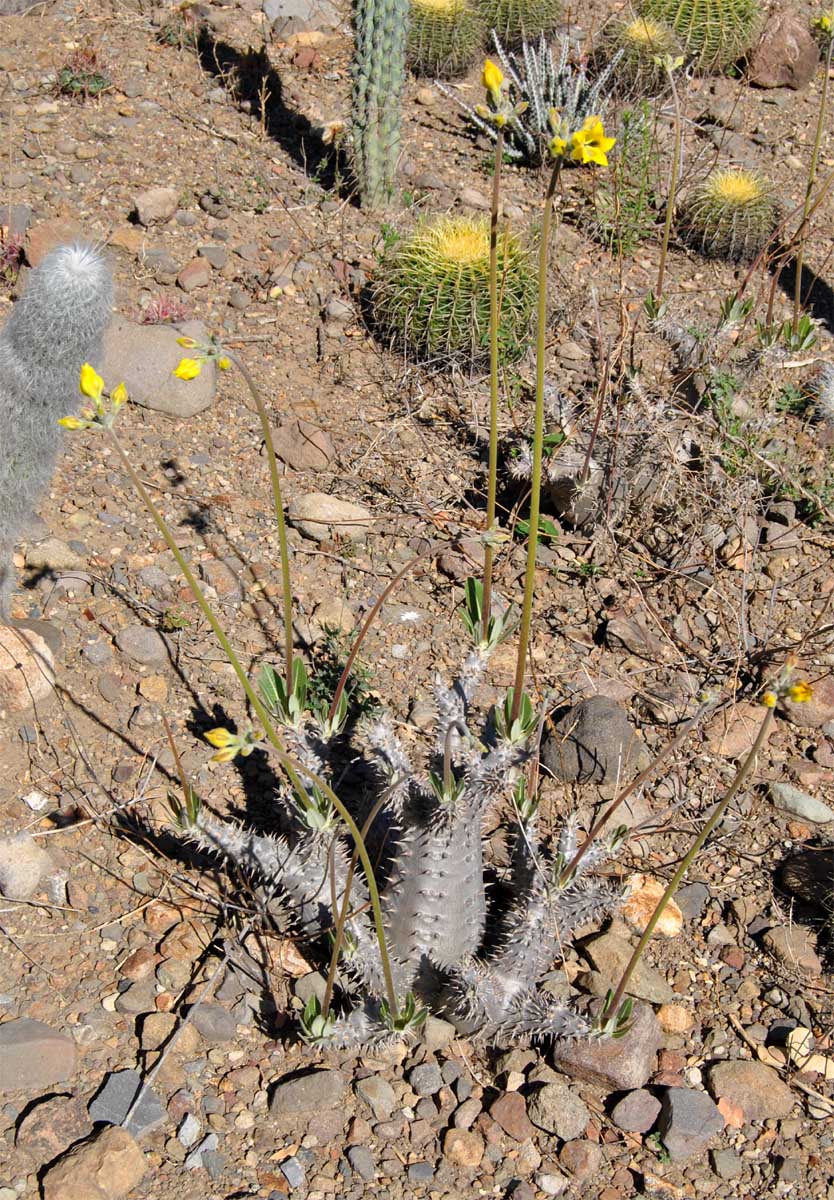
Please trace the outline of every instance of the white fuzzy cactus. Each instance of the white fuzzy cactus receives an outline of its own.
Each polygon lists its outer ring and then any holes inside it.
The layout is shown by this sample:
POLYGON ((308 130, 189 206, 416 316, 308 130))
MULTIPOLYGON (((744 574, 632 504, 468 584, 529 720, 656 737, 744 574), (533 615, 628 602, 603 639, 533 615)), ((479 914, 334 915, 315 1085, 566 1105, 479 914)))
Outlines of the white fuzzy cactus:
POLYGON ((0 618, 7 619, 13 582, 11 552, 53 474, 63 437, 58 420, 77 407, 79 371, 83 363, 100 359, 102 336, 110 315, 113 299, 112 277, 102 256, 90 246, 75 244, 55 248, 30 275, 25 290, 0 333, 0 457, 0 618))

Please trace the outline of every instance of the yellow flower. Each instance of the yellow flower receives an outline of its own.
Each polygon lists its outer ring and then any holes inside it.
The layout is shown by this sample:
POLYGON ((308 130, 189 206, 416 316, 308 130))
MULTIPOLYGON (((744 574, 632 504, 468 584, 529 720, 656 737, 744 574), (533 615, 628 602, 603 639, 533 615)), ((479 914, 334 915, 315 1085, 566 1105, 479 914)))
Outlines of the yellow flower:
POLYGON ((185 336, 181 336, 176 339, 178 345, 187 349, 193 349, 197 347, 198 343, 193 338, 185 336))
POLYGON ((570 145, 570 156, 574 162, 584 165, 593 163, 604 167, 608 166, 607 152, 614 146, 616 139, 606 136, 601 119, 597 116, 590 116, 585 121, 581 129, 572 134, 570 145))
POLYGON ((568 144, 565 138, 556 135, 549 143, 549 152, 553 158, 558 158, 564 156, 568 148, 568 144))
POLYGON ((110 397, 113 410, 116 411, 126 403, 128 399, 128 394, 124 383, 120 382, 117 386, 111 393, 110 397))
POLYGON ((190 381, 197 377, 201 371, 201 364, 199 360, 186 357, 182 359, 173 373, 176 377, 185 381, 190 381))
POLYGON ((236 745, 219 750, 216 754, 212 755, 210 761, 220 763, 224 763, 232 761, 236 756, 240 748, 236 745))
POLYGON ((85 422, 79 418, 74 416, 67 416, 58 420, 59 425, 69 430, 79 430, 85 428, 85 422))
POLYGON ((777 695, 772 691, 765 691, 762 696, 762 702, 765 707, 771 709, 775 709, 777 702, 777 695))
POLYGON ((790 700, 794 702, 807 702, 811 700, 813 694, 811 686, 806 681, 801 681, 788 687, 787 694, 790 700))
POLYGON ((221 727, 217 727, 207 732, 204 736, 206 741, 216 748, 225 748, 236 743, 238 739, 232 732, 225 728, 221 727))
POLYGON ((487 59, 484 66, 482 74, 482 84, 492 98, 493 102, 497 104, 499 99, 501 86, 504 80, 504 75, 498 66, 492 60, 487 59))
POLYGON ((97 402, 100 401, 104 388, 104 384, 103 380, 89 363, 84 363, 81 368, 79 385, 81 393, 97 402))
POLYGON ((230 369, 232 365, 231 361, 228 357, 224 356, 217 360, 217 365, 219 369, 224 371, 230 369))

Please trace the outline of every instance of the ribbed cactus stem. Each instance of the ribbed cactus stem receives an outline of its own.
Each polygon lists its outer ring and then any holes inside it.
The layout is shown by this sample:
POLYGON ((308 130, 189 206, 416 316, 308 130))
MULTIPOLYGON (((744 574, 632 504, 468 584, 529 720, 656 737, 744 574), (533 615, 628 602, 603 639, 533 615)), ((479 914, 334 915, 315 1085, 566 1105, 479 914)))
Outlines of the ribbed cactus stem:
POLYGON ((409 0, 357 0, 355 11, 355 48, 353 64, 353 87, 352 120, 355 171, 360 200, 364 207, 375 208, 383 207, 390 202, 394 194, 395 176, 400 150, 401 120, 401 99, 405 81, 409 17, 409 0))

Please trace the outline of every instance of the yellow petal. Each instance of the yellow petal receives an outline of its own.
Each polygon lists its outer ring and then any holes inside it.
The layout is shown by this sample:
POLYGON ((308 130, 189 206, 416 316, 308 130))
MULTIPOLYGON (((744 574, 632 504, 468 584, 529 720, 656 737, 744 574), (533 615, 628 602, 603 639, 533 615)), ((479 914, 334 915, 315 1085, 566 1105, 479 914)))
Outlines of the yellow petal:
POLYGON ((197 347, 197 343, 192 337, 182 336, 176 339, 178 345, 184 348, 193 349, 197 347))
POLYGON ((197 377, 201 371, 201 363, 196 359, 186 357, 182 359, 173 373, 177 377, 185 381, 189 381, 197 377))
POLYGON ((220 748, 227 747, 236 741, 235 735, 228 730, 222 727, 218 727, 209 731, 204 735, 205 739, 213 746, 220 748))
POLYGON ((487 59, 484 66, 482 74, 482 84, 487 91, 496 99, 504 79, 504 75, 498 66, 492 60, 487 59))
POLYGON ((813 694, 811 686, 806 682, 798 682, 788 688, 788 695, 791 700, 795 702, 807 702, 811 700, 813 694))
POLYGON ((228 357, 224 356, 217 360, 217 365, 219 369, 224 371, 230 369, 232 365, 231 361, 228 357))
POLYGON ((234 746, 220 750, 211 757, 210 761, 214 762, 223 763, 228 762, 233 760, 238 752, 238 746, 234 746))
POLYGON ((766 691, 762 696, 762 702, 765 707, 772 709, 776 707, 777 701, 777 697, 775 693, 771 691, 766 691))
POLYGON ((81 393, 95 401, 99 401, 102 395, 104 387, 103 380, 89 363, 84 363, 81 368, 79 386, 81 393))
POLYGON ((127 402, 128 398, 127 390, 124 383, 120 382, 111 394, 111 402, 114 409, 118 409, 127 402))
POLYGON ((79 430, 84 428, 85 424, 82 420, 74 416, 67 416, 58 420, 59 425, 69 430, 79 430))

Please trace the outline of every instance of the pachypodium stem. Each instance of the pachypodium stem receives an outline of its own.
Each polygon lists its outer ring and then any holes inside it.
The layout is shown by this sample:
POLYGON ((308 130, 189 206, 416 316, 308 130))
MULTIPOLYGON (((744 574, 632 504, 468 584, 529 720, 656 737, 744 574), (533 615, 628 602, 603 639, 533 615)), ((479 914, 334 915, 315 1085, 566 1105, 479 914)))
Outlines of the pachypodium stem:
POLYGON ((536 359, 536 388, 529 524, 529 535, 523 604, 520 623, 518 652, 511 717, 511 723, 517 719, 522 700, 526 661, 531 625, 538 538, 543 449, 544 411, 544 378, 548 259, 554 197, 560 174, 562 161, 560 156, 552 169, 545 198, 539 259, 536 359))
POLYGON ((799 236, 799 244, 796 257, 794 298, 792 331, 796 334, 800 318, 802 290, 802 274, 804 262, 804 250, 813 191, 816 177, 826 113, 829 84, 829 79, 834 51, 834 33, 829 32, 827 42, 827 50, 815 137, 809 168, 799 236))
POLYGON ((246 365, 234 354, 227 352, 229 357, 234 363, 244 378, 258 412, 267 451, 278 532, 282 578, 284 634, 285 676, 288 696, 293 693, 293 639, 292 616, 292 593, 289 562, 289 552, 279 472, 268 416, 259 389, 246 365))
MULTIPOLYGON (((498 446, 498 406, 499 402, 498 347, 499 312, 498 293, 498 255, 497 251, 501 172, 504 140, 504 128, 499 126, 497 133, 491 207, 489 281, 490 309, 490 420, 486 527, 488 535, 493 534, 496 517, 498 446)), ((486 644, 489 639, 494 547, 490 536, 485 547, 484 567, 482 640, 486 644)))
POLYGON ((771 725, 774 710, 768 706, 751 751, 737 773, 731 785, 683 859, 669 883, 639 941, 607 1006, 607 1014, 616 1015, 632 976, 662 914, 692 863, 712 832, 721 822, 731 801, 738 792, 752 770, 771 725))

